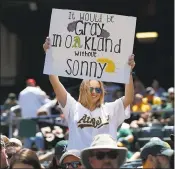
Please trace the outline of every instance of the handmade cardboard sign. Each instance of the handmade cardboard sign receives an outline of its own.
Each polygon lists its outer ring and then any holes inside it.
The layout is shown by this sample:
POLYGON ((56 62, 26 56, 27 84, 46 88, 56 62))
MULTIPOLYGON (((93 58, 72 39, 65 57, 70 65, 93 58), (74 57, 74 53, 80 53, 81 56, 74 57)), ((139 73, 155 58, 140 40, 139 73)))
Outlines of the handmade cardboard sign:
POLYGON ((136 18, 134 17, 117 15, 89 12, 69 10, 53 9, 52 11, 49 34, 51 46, 49 50, 47 50, 44 69, 44 74, 52 74, 65 77, 70 77, 84 79, 94 79, 109 82, 128 83, 129 80, 130 68, 128 64, 128 57, 132 54, 135 34, 136 18))

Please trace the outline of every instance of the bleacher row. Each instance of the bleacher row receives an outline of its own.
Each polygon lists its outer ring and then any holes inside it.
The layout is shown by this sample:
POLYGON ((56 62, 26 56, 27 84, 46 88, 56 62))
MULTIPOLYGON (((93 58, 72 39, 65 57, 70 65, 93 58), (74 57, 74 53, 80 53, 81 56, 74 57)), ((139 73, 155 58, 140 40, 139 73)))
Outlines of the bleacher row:
POLYGON ((135 144, 139 145, 140 146, 135 149, 138 149, 142 147, 142 146, 150 140, 150 138, 154 137, 158 137, 167 142, 170 143, 170 135, 173 134, 174 134, 174 126, 163 126, 160 124, 153 124, 152 126, 148 127, 144 127, 136 129, 133 129, 133 133, 135 140, 135 144))

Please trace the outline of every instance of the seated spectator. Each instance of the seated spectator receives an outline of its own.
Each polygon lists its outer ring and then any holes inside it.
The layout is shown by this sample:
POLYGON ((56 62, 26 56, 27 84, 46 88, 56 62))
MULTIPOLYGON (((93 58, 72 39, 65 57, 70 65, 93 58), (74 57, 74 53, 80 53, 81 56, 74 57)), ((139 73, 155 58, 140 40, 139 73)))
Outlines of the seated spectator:
POLYGON ((155 92, 155 96, 161 97, 163 92, 165 92, 165 89, 161 87, 160 86, 158 81, 157 80, 153 80, 152 87, 153 88, 155 92))
POLYGON ((160 98, 162 99, 162 104, 159 108, 159 109, 161 112, 161 118, 160 120, 162 124, 167 125, 174 125, 174 113, 173 104, 169 102, 168 101, 165 97, 160 98))
POLYGON ((148 99, 148 103, 155 106, 158 105, 162 104, 161 103, 161 101, 160 97, 155 96, 155 92, 153 88, 151 87, 147 87, 146 90, 146 96, 144 96, 148 99))
POLYGON ((23 146, 21 141, 19 139, 15 138, 10 138, 9 140, 9 144, 10 146, 14 146, 17 152, 21 149, 22 149, 22 145, 23 146))
POLYGON ((120 141, 118 140, 122 141, 120 140, 126 140, 127 143, 128 141, 128 149, 130 146, 129 145, 133 142, 134 138, 134 137, 131 130, 130 131, 130 126, 128 124, 124 123, 123 123, 120 129, 118 130, 117 135, 117 140, 120 141))
POLYGON ((6 153, 5 142, 4 144, 3 140, 1 140, 0 149, 0 168, 3 169, 8 169, 9 164, 8 159, 8 157, 6 153))
POLYGON ((170 87, 168 90, 168 92, 170 99, 174 99, 174 87, 170 87))
POLYGON ((117 136, 117 146, 120 147, 126 147, 128 150, 127 155, 127 159, 131 158, 133 154, 130 150, 132 142, 134 141, 134 137, 130 129, 130 128, 129 124, 127 128, 127 126, 124 122, 121 127, 118 131, 117 136))
POLYGON ((3 106, 3 110, 8 113, 8 111, 9 111, 11 107, 18 105, 17 98, 16 99, 16 94, 14 93, 10 93, 9 92, 8 97, 5 102, 3 106))
POLYGON ((18 139, 14 138, 11 138, 10 140, 9 138, 9 142, 6 146, 6 151, 8 158, 9 163, 10 165, 11 161, 12 156, 22 149, 22 142, 18 139))
POLYGON ((58 169, 59 165, 60 167, 60 162, 59 162, 61 157, 66 151, 68 143, 66 140, 61 140, 63 141, 60 141, 56 144, 55 149, 54 155, 52 161, 49 166, 49 169, 58 169))
POLYGON ((29 149, 22 149, 14 155, 11 160, 10 167, 9 169, 17 169, 21 168, 25 169, 23 168, 28 169, 41 169, 41 164, 40 166, 39 160, 35 152, 29 149))
POLYGON ((68 150, 68 151, 64 153, 61 157, 59 162, 61 166, 61 168, 82 168, 81 160, 80 159, 80 151, 78 150, 68 150))
POLYGON ((151 113, 149 112, 143 112, 145 113, 140 113, 140 118, 137 120, 132 121, 130 125, 132 129, 133 128, 145 127, 149 125, 150 122, 151 124, 150 117, 151 113))
POLYGON ((127 156, 127 161, 132 161, 138 159, 140 155, 140 153, 138 152, 135 153, 131 151, 131 144, 133 143, 134 139, 134 137, 130 128, 130 125, 128 125, 125 123, 124 122, 118 132, 117 139, 117 146, 120 147, 126 147, 128 149, 127 156))
POLYGON ((169 101, 167 102, 170 104, 167 105, 169 109, 170 108, 174 108, 174 87, 172 87, 168 89, 168 97, 169 101))
POLYGON ((140 94, 136 94, 135 96, 134 105, 132 107, 132 111, 135 112, 146 112, 151 110, 151 106, 146 102, 143 102, 143 96, 140 94))
POLYGON ((150 168, 160 169, 161 168, 170 168, 170 159, 174 152, 169 145, 169 144, 163 141, 157 137, 153 137, 155 138, 151 138, 151 140, 147 143, 145 145, 142 149, 141 152, 140 156, 141 156, 143 168, 145 169, 150 168))
POLYGON ((123 147, 117 147, 117 143, 116 142, 110 135, 106 134, 100 134, 96 136, 95 137, 90 147, 83 150, 82 149, 81 155, 81 159, 83 164, 86 169, 105 168, 118 168, 124 163, 126 159, 127 149, 123 147))

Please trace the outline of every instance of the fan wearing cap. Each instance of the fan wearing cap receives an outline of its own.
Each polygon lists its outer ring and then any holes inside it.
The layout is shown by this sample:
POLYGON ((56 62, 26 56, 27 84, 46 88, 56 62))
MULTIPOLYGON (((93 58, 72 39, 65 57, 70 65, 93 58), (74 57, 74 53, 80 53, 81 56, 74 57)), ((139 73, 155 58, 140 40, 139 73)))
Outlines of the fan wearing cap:
POLYGON ((40 107, 46 103, 47 103, 48 99, 45 92, 40 89, 40 88, 36 86, 36 81, 33 79, 28 79, 26 82, 27 87, 23 90, 20 92, 19 97, 19 104, 21 108, 21 114, 23 118, 30 118, 37 117, 37 111, 40 107))
POLYGON ((106 134, 100 134, 96 136, 95 137, 90 147, 83 150, 82 149, 81 156, 82 162, 86 169, 105 168, 120 168, 121 165, 125 162, 127 153, 127 148, 121 147, 117 147, 117 143, 116 142, 110 135, 106 134))
POLYGON ((169 105, 170 108, 174 108, 174 87, 172 87, 168 89, 168 93, 169 105))
POLYGON ((64 153, 60 159, 60 163, 61 167, 65 169, 68 168, 80 168, 82 167, 80 157, 80 150, 79 150, 71 149, 73 150, 68 150, 68 151, 64 153))
POLYGON ((169 144, 163 141, 157 137, 153 137, 148 143, 144 145, 145 146, 141 149, 141 153, 140 155, 142 160, 142 164, 144 169, 149 168, 159 169, 162 168, 170 168, 170 159, 174 152, 169 145, 169 144))
POLYGON ((149 104, 154 105, 161 105, 161 101, 160 97, 155 96, 155 90, 151 87, 147 87, 146 90, 146 97, 149 104))
POLYGON ((4 111, 8 113, 8 111, 9 111, 11 107, 18 105, 17 98, 16 99, 16 94, 14 93, 10 93, 9 92, 8 97, 4 103, 3 108, 4 111))
POLYGON ((55 150, 54 155, 51 162, 49 166, 49 169, 58 169, 60 166, 60 162, 59 162, 62 155, 66 152, 67 148, 68 142, 67 140, 62 140, 58 142, 57 143, 55 147, 55 150))
POLYGON ((174 99, 174 87, 170 87, 168 90, 169 97, 174 99))
POLYGON ((22 149, 22 142, 18 139, 14 138, 10 138, 9 141, 9 142, 6 146, 6 151, 8 158, 9 164, 11 161, 12 156, 18 152, 22 149))

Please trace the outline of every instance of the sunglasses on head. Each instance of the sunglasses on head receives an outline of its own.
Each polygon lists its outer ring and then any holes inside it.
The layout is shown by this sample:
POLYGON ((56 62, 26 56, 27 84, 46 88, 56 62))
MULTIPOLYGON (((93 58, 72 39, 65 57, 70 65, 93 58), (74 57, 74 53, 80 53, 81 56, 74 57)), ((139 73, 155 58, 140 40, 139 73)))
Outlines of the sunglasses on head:
POLYGON ((19 147, 19 145, 17 143, 11 142, 7 144, 6 147, 19 147))
POLYGON ((79 168, 77 167, 81 166, 81 162, 77 161, 73 161, 75 162, 65 163, 61 165, 63 169, 65 169, 69 168, 70 165, 72 168, 79 168))
POLYGON ((102 92, 101 88, 96 88, 90 87, 90 91, 91 93, 95 90, 96 93, 101 93, 102 92))
POLYGON ((99 152, 94 153, 94 157, 95 156, 97 160, 102 160, 106 157, 109 159, 116 159, 118 155, 116 152, 116 151, 102 152, 99 151, 99 152))

